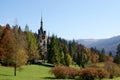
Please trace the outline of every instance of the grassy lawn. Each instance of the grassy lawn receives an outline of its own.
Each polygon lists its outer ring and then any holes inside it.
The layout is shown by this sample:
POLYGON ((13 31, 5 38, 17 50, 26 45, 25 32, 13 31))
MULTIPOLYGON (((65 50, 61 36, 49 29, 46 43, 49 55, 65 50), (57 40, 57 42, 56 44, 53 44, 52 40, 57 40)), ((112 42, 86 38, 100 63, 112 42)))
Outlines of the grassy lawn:
POLYGON ((17 76, 14 76, 13 73, 13 68, 11 67, 6 67, 0 66, 0 80, 36 80, 51 79, 55 77, 48 71, 52 68, 50 67, 48 67, 44 65, 45 66, 41 65, 27 65, 23 67, 23 70, 19 71, 17 71, 17 76))
MULTIPOLYGON (((23 70, 19 71, 17 71, 17 76, 14 76, 13 74, 13 70, 15 70, 11 67, 6 67, 0 66, 0 80, 45 80, 46 79, 51 80, 49 79, 53 80, 54 79, 54 75, 53 75, 49 72, 51 68, 51 66, 45 65, 27 65, 23 67, 23 70)), ((120 76, 119 78, 109 79, 106 80, 120 80, 120 76)), ((102 63, 96 65, 101 65, 101 67, 103 63, 101 64, 102 63)), ((75 67, 79 68, 80 67, 76 66, 75 67)), ((74 67, 74 66, 70 66, 73 67, 74 67)))

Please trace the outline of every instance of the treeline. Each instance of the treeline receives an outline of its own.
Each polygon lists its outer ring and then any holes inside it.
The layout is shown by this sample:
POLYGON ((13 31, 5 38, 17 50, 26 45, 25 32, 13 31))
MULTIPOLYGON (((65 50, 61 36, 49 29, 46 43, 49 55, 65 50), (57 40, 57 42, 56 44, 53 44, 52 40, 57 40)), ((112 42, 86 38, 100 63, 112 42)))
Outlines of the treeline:
POLYGON ((57 66, 60 65, 64 65, 69 66, 72 64, 78 65, 84 68, 89 64, 93 63, 109 61, 113 62, 120 63, 120 45, 118 45, 117 52, 116 56, 113 57, 111 52, 107 55, 105 54, 105 50, 103 48, 101 51, 96 49, 97 48, 87 48, 83 45, 78 43, 74 41, 76 40, 68 41, 64 39, 58 37, 54 35, 50 36, 48 36, 47 45, 47 55, 45 56, 43 56, 39 53, 41 52, 38 46, 39 46, 38 39, 38 35, 30 31, 28 25, 25 26, 25 30, 23 31, 22 31, 20 26, 16 25, 11 28, 9 24, 5 25, 7 26, 0 26, 0 63, 3 65, 10 66, 14 66, 18 67, 27 63, 32 63, 32 61, 39 59, 44 59, 49 63, 53 64, 57 66))
POLYGON ((109 61, 113 61, 114 59, 111 52, 109 53, 111 54, 107 55, 106 56, 105 51, 103 48, 101 51, 99 50, 95 47, 93 49, 93 47, 89 49, 90 48, 86 48, 84 45, 80 44, 78 44, 78 43, 74 41, 76 40, 68 41, 66 40, 61 38, 57 38, 57 36, 53 35, 50 38, 49 42, 48 40, 48 54, 47 59, 48 57, 48 62, 56 65, 64 65, 69 66, 71 64, 75 64, 80 66, 84 68, 89 64, 94 63, 109 61))

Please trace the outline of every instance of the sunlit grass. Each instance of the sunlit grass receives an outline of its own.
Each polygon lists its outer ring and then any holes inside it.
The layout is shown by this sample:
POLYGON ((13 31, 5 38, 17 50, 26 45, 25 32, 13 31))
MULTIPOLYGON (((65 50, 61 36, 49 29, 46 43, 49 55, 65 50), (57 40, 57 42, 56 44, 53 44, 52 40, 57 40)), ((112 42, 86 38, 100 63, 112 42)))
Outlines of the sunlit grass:
MULTIPOLYGON (((0 80, 45 80, 45 79, 49 80, 53 80, 55 78, 53 74, 50 73, 50 69, 54 66, 49 64, 45 64, 43 65, 29 65, 23 66, 22 70, 18 71, 20 70, 17 71, 17 76, 15 76, 13 75, 14 71, 15 70, 11 67, 8 67, 0 66, 0 80)), ((95 65, 102 67, 104 64, 105 63, 98 63, 95 65)), ((108 80, 120 80, 119 76, 118 78, 111 79, 107 79, 108 80)), ((76 65, 77 66, 74 65, 69 66, 71 67, 78 68, 80 67, 76 65)), ((107 80, 105 79, 103 79, 103 80, 107 80)))
POLYGON ((19 71, 17 71, 17 76, 14 76, 13 73, 13 68, 11 67, 6 67, 0 66, 0 80, 38 80, 45 79, 54 78, 54 76, 49 72, 51 68, 52 67, 49 67, 41 65, 27 65, 23 67, 23 70, 19 71))

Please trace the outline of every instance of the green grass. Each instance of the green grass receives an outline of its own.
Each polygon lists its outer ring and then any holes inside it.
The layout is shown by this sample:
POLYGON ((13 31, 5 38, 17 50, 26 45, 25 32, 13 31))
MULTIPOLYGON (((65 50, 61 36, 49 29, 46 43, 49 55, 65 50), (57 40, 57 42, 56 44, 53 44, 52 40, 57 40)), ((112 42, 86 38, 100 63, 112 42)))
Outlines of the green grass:
POLYGON ((23 67, 23 70, 19 71, 17 71, 17 76, 14 76, 13 74, 13 70, 15 70, 11 67, 6 67, 0 66, 0 80, 36 80, 51 79, 55 77, 49 72, 51 68, 52 67, 48 67, 44 65, 27 65, 23 67))
MULTIPOLYGON (((51 80, 49 79, 53 80, 54 79, 54 75, 53 75, 49 72, 52 66, 47 64, 48 65, 45 64, 43 65, 27 65, 23 67, 23 70, 19 71, 17 71, 17 76, 15 76, 13 75, 14 71, 15 70, 11 67, 8 67, 0 66, 0 80, 45 80, 46 79, 51 80)), ((112 79, 107 79, 108 80, 120 80, 120 77, 112 79)), ((98 64, 96 64, 102 66, 102 63, 98 64)), ((78 69, 78 66, 70 66, 73 67, 77 67, 78 69)), ((102 79, 105 80, 106 80, 106 79, 102 79)))

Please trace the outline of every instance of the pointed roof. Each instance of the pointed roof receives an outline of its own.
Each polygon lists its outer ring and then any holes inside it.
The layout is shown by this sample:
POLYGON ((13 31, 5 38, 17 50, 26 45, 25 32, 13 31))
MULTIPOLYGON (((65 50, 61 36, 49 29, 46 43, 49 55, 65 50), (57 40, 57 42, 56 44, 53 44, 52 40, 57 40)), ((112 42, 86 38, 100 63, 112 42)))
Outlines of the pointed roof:
POLYGON ((40 30, 43 34, 43 24, 42 17, 41 15, 41 20, 40 25, 41 23, 40 30))

